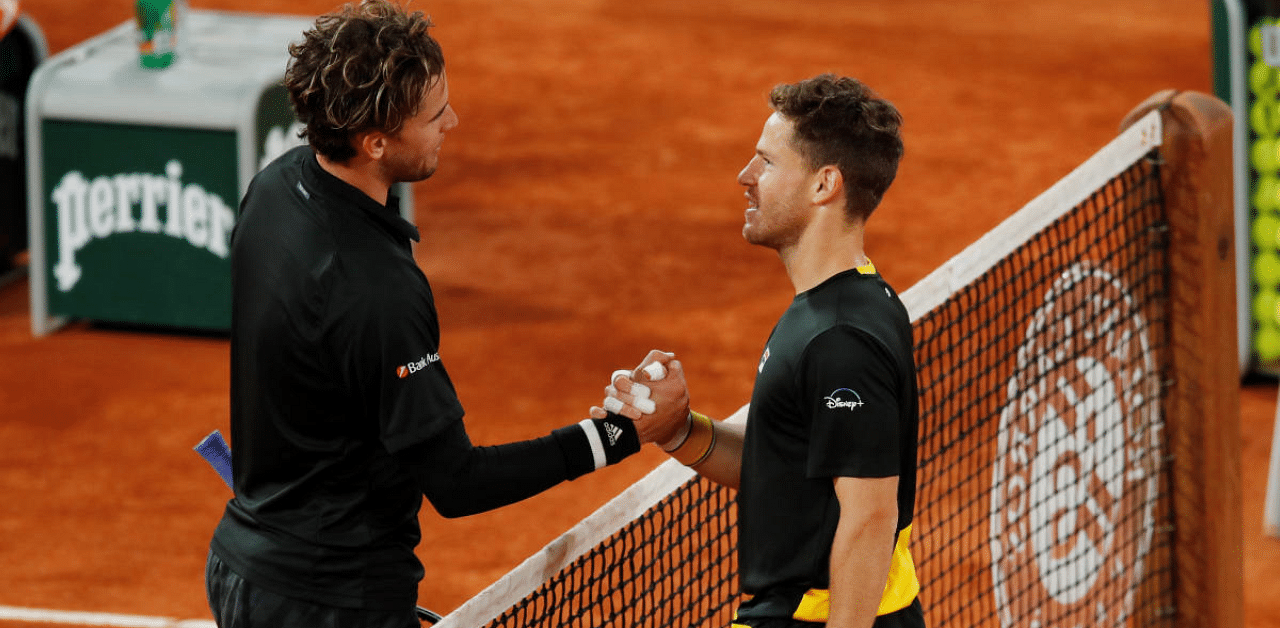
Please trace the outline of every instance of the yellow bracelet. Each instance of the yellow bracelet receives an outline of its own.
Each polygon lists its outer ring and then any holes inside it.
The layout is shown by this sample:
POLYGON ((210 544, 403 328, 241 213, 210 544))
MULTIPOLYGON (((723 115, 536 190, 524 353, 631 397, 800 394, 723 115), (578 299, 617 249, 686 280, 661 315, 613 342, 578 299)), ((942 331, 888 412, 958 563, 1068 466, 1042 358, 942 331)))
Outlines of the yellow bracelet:
POLYGON ((714 425, 711 419, 699 413, 690 411, 691 423, 688 434, 683 443, 669 453, 684 465, 692 467, 704 462, 709 456, 715 445, 715 434, 714 425))

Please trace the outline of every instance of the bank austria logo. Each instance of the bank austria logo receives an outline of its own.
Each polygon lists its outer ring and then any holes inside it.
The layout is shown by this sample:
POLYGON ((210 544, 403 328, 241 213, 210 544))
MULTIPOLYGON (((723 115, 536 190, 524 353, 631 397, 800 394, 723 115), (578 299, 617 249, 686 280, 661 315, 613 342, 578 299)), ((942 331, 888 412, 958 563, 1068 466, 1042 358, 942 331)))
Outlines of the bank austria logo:
POLYGON ((81 171, 70 171, 63 175, 52 191, 51 198, 56 207, 58 259, 53 271, 59 291, 68 292, 77 285, 83 271, 76 261, 76 254, 91 242, 129 233, 159 234, 173 238, 222 258, 228 258, 229 237, 236 218, 232 206, 219 196, 194 183, 182 183, 183 165, 177 160, 170 160, 165 166, 163 174, 127 173, 97 176, 90 180, 81 171))
POLYGON ((1083 263, 1074 265, 1057 278, 1033 314, 1017 353, 1014 374, 1007 383, 1007 402, 1001 414, 992 477, 990 520, 991 569, 1001 628, 1076 627, 1121 627, 1127 625, 1151 546, 1160 472, 1159 377, 1142 312, 1123 282, 1102 269, 1083 263))
POLYGON ((416 361, 397 367, 396 371, 397 377, 402 379, 407 377, 426 368, 429 365, 440 361, 439 353, 434 353, 420 358, 416 361))
POLYGON ((852 411, 865 405, 858 393, 848 388, 841 388, 836 390, 824 398, 827 409, 847 409, 852 411))

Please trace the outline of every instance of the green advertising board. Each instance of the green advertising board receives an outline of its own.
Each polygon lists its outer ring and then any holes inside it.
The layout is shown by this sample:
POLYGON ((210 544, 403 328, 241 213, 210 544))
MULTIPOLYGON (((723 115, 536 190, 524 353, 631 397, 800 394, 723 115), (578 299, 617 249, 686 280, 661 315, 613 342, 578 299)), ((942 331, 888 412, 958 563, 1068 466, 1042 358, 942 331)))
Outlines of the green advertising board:
POLYGON ((42 127, 44 144, 45 250, 50 254, 45 269, 50 315, 194 328, 219 329, 229 327, 230 280, 228 248, 239 192, 236 164, 236 135, 230 132, 49 120, 42 127))
POLYGON ((281 84, 269 86, 263 93, 256 108, 255 121, 256 170, 262 170, 270 161, 304 142, 298 135, 303 125, 295 119, 287 92, 281 84))
POLYGON ((299 143, 297 123, 280 80, 288 63, 288 43, 299 40, 314 18, 192 10, 186 40, 173 64, 162 70, 141 68, 131 21, 54 56, 33 74, 26 122, 29 160, 28 174, 30 231, 32 328, 35 335, 45 334, 71 318, 187 329, 224 330, 230 327, 230 284, 229 243, 239 201, 253 175, 270 160, 299 143))

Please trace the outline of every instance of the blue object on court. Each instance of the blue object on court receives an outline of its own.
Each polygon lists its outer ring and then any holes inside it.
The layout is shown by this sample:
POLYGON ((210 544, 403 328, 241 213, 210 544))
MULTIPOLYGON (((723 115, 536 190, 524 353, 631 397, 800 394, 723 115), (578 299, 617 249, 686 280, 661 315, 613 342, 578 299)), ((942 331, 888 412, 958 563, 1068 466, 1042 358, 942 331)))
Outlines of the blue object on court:
POLYGON ((231 453, 227 444, 219 430, 214 430, 199 443, 194 448, 217 472, 229 488, 233 487, 232 476, 231 453))

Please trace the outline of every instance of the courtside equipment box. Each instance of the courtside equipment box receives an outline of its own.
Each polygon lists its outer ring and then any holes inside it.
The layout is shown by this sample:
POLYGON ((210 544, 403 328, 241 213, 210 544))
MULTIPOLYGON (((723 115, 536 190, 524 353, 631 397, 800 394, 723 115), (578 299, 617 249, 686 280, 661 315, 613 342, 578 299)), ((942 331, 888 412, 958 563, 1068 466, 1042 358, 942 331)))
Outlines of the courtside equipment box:
POLYGON ((229 238, 240 198, 260 163, 279 151, 295 119, 280 83, 288 60, 287 48, 314 21, 309 18, 191 11, 177 60, 168 69, 141 68, 133 20, 54 56, 35 72, 28 93, 27 121, 29 196, 30 285, 33 334, 42 335, 71 318, 200 329, 226 329, 230 321, 229 238))
MULTIPOLYGON (((226 330, 230 324, 229 239, 240 199, 254 174, 273 158, 299 143, 297 124, 281 81, 288 62, 288 46, 314 24, 314 17, 191 10, 180 38, 177 59, 166 69, 141 68, 133 20, 52 57, 34 73, 29 91, 27 116, 29 172, 30 277, 32 330, 38 337, 73 318, 195 330, 226 330)), ((413 216, 410 187, 402 184, 397 191, 406 217, 413 216)))

